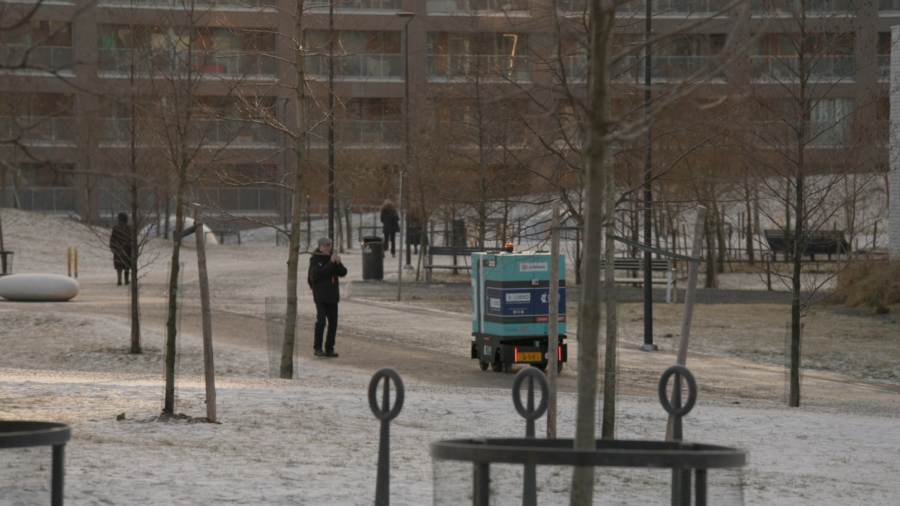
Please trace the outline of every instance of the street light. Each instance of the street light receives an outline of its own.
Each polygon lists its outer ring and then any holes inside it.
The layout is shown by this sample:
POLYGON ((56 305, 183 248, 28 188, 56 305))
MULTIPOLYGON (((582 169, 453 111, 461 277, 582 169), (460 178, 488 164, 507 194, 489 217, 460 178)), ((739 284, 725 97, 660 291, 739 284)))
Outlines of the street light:
MULTIPOLYGON (((407 19, 404 25, 404 43, 405 47, 404 58, 404 79, 405 89, 404 112, 405 134, 405 159, 404 168, 401 179, 400 199, 400 215, 401 219, 400 242, 400 248, 401 254, 398 260, 398 285, 397 300, 401 301, 402 285, 403 257, 403 238, 405 231, 405 220, 403 220, 404 202, 406 197, 405 192, 406 173, 409 166, 410 160, 409 95, 409 48, 408 25, 416 13, 403 11, 396 14, 398 17, 407 19)), ((409 251, 407 251, 407 265, 409 265, 409 251)))

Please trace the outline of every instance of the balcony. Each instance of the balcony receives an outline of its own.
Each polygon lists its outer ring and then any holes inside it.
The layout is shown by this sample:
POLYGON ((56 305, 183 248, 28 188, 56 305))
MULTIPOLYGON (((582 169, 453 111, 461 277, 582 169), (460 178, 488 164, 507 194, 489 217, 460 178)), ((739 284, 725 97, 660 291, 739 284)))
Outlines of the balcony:
POLYGON ((878 7, 879 11, 900 11, 900 0, 878 0, 878 7))
POLYGON ((71 144, 75 139, 75 132, 74 117, 16 117, 2 116, 0 120, 0 139, 20 139, 27 143, 60 143, 71 144))
POLYGON ((42 212, 54 214, 65 214, 76 213, 78 209, 77 202, 77 189, 70 187, 40 187, 15 190, 14 188, 9 187, 0 192, 0 207, 14 207, 17 199, 21 209, 25 211, 42 212))
MULTIPOLYGON (((805 125, 806 132, 805 143, 807 148, 825 149, 829 148, 833 149, 847 147, 850 142, 850 121, 824 122, 807 121, 805 125)), ((778 122, 758 122, 751 127, 755 143, 760 148, 792 151, 797 149, 797 134, 793 126, 780 121, 778 122)))
MULTIPOLYGON (((381 54, 371 53, 369 54, 339 55, 334 57, 334 73, 337 78, 363 78, 369 80, 403 80, 403 54, 381 54)), ((327 77, 329 73, 328 64, 330 58, 326 56, 310 56, 305 59, 304 65, 307 73, 318 78, 327 77)))
POLYGON ((31 70, 43 70, 54 71, 73 70, 73 48, 69 46, 38 46, 16 45, 2 45, 0 49, 0 65, 14 67, 24 64, 31 70))
MULTIPOLYGON (((717 56, 655 56, 651 57, 651 80, 656 81, 680 80, 689 79, 706 79, 711 77, 721 61, 717 56)), ((645 74, 645 59, 635 57, 627 57, 622 59, 613 71, 613 78, 625 81, 638 81, 643 82, 645 74)), ((587 75, 587 60, 585 59, 585 75, 587 75)))
POLYGON ((220 210, 226 213, 238 215, 247 215, 256 216, 277 214, 277 189, 272 187, 248 187, 244 188, 228 187, 203 187, 196 190, 196 199, 198 203, 213 210, 220 210))
POLYGON ((507 15, 522 15, 526 16, 530 14, 530 4, 529 0, 426 0, 426 7, 429 15, 465 15, 500 14, 507 15))
POLYGON ((335 11, 345 12, 352 11, 383 11, 391 13, 398 12, 402 6, 402 0, 338 0, 334 2, 327 0, 310 0, 309 5, 313 8, 312 12, 327 12, 330 5, 334 5, 335 11))
POLYGON ((877 55, 877 71, 878 79, 886 81, 890 79, 890 65, 891 55, 883 55, 879 54, 881 55, 877 55))
MULTIPOLYGON (((854 12, 855 8, 853 0, 822 0, 810 1, 806 0, 806 10, 807 14, 831 13, 840 12, 854 12)), ((757 13, 763 12, 774 13, 782 10, 795 13, 800 12, 802 5, 801 0, 788 0, 785 2, 782 0, 752 0, 751 5, 751 10, 757 13)), ((883 2, 886 0, 879 0, 883 2)))
POLYGON ((483 79, 501 81, 531 81, 531 58, 526 56, 490 55, 472 55, 430 54, 427 58, 428 67, 426 72, 430 81, 443 79, 454 80, 479 80, 483 79))
MULTIPOLYGON (((257 77, 277 75, 277 59, 274 52, 222 51, 205 53, 192 53, 191 58, 194 69, 202 73, 220 75, 227 77, 257 77)), ((169 71, 181 67, 183 60, 183 56, 164 51, 146 51, 130 49, 100 48, 99 53, 99 70, 104 72, 127 73, 134 71, 139 74, 154 71, 169 71)))
MULTIPOLYGON (((653 16, 672 14, 676 14, 680 16, 691 13, 708 14, 724 11, 731 2, 728 0, 653 0, 651 6, 653 16)), ((634 0, 621 3, 617 8, 617 12, 628 13, 644 13, 646 6, 645 0, 634 0)), ((584 4, 584 0, 567 0, 568 3, 574 4, 573 7, 577 7, 577 12, 581 12, 584 4)))
MULTIPOLYGON (((225 8, 225 9, 234 8, 254 9, 258 8, 273 7, 277 6, 277 0, 195 0, 193 6, 212 9, 225 8)), ((116 6, 143 6, 157 8, 170 7, 191 9, 193 3, 188 0, 98 0, 99 5, 116 6)))
MULTIPOLYGON (((402 145, 401 127, 402 121, 345 120, 335 120, 335 146, 347 148, 395 148, 402 145)), ((323 123, 313 130, 311 137, 313 145, 320 148, 327 146, 328 126, 323 123)))
MULTIPOLYGON (((765 79, 778 81, 787 80, 799 80, 801 73, 799 58, 795 56, 782 56, 752 55, 751 60, 752 75, 754 79, 765 79)), ((853 56, 826 56, 807 58, 803 70, 810 79, 823 80, 835 80, 852 79, 854 74, 854 63, 853 56)))
POLYGON ((217 144, 226 144, 230 147, 272 147, 277 146, 278 137, 276 129, 268 125, 232 120, 215 119, 208 122, 204 135, 206 141, 217 144))

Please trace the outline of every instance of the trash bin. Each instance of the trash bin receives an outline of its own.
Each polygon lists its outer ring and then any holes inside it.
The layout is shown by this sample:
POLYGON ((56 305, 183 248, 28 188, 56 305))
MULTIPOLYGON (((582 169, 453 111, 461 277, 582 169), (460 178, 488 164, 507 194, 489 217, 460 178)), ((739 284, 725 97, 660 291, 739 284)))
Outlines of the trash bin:
POLYGON ((383 280, 383 259, 384 255, 382 238, 377 236, 367 236, 363 238, 362 250, 363 256, 363 280, 383 280))

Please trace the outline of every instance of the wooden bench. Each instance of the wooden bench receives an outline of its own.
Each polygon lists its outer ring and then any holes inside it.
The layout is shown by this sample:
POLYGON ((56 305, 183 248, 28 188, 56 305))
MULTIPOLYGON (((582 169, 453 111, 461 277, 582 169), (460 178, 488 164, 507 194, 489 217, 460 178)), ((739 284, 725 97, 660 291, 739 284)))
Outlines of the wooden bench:
MULTIPOLYGON (((651 278, 651 284, 666 284, 666 299, 667 303, 675 302, 677 298, 675 273, 672 260, 664 259, 651 259, 651 264, 650 268, 651 272, 666 272, 666 278, 651 278)), ((616 271, 644 271, 644 260, 640 258, 614 258, 613 266, 616 271)), ((623 278, 615 277, 614 282, 618 284, 644 284, 644 278, 623 278)), ((605 268, 605 262, 601 262, 601 269, 605 268)))
MULTIPOLYGON (((841 255, 850 251, 850 246, 842 230, 817 230, 805 235, 806 240, 801 255, 809 255, 811 261, 815 261, 815 254, 826 254, 830 262, 832 254, 841 255)), ((790 257, 794 248, 794 234, 788 234, 785 230, 775 229, 764 230, 764 236, 771 250, 775 254, 781 253, 786 259, 790 257)))
POLYGON ((501 248, 483 248, 461 247, 453 247, 433 246, 428 248, 427 260, 427 264, 422 267, 426 270, 426 280, 431 283, 433 269, 452 269, 456 275, 458 270, 471 270, 471 266, 465 263, 470 258, 472 253, 485 251, 486 252, 500 252, 505 250, 501 248), (453 256, 453 265, 439 264, 434 264, 434 256, 453 256), (463 257, 463 265, 457 264, 457 257, 463 257))

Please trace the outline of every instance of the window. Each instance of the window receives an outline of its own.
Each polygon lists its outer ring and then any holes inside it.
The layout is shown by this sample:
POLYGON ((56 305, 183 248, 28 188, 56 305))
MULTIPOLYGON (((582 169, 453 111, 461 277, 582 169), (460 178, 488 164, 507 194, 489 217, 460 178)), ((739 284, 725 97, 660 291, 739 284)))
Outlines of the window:
POLYGON ((808 118, 810 125, 810 144, 814 146, 845 146, 849 141, 851 132, 854 103, 853 99, 815 99, 809 108, 808 118))
POLYGON ((74 171, 74 166, 66 164, 38 164, 31 163, 20 165, 22 177, 26 185, 31 188, 74 188, 75 184, 74 171))

